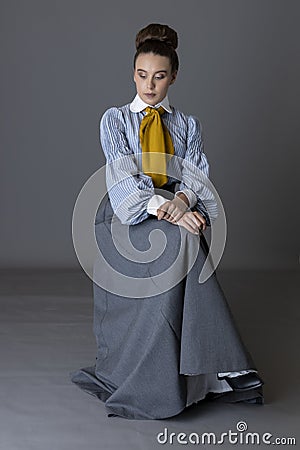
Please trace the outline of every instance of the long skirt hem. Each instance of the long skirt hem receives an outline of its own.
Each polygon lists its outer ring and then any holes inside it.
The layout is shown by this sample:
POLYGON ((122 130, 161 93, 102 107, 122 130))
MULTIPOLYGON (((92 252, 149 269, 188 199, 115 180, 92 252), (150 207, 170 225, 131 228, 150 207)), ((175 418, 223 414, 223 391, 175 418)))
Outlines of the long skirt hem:
POLYGON ((207 251, 208 245, 203 235, 194 235, 165 220, 158 221, 153 215, 138 224, 127 227, 121 224, 114 214, 107 195, 99 207, 95 222, 95 234, 100 252, 107 263, 117 272, 125 275, 133 287, 142 279, 146 278, 150 290, 156 282, 158 274, 168 270, 177 259, 179 249, 183 249, 183 257, 177 269, 172 272, 177 277, 171 287, 147 296, 128 296, 125 285, 118 286, 118 278, 111 272, 105 272, 103 263, 95 263, 93 280, 102 280, 101 284, 93 282, 94 302, 94 321, 93 328, 97 345, 97 353, 95 366, 83 368, 72 374, 72 381, 82 389, 103 401, 110 416, 115 415, 131 419, 164 419, 178 414, 188 406, 208 398, 219 401, 263 403, 262 388, 243 392, 233 392, 226 383, 216 379, 219 372, 233 372, 256 368, 253 359, 243 343, 226 299, 215 272, 203 283, 199 283, 199 274, 208 255, 207 251), (157 229, 168 238, 162 255, 145 263, 128 256, 132 249, 124 246, 124 233, 127 229, 131 243, 137 248, 138 256, 149 250, 149 237, 152 231, 157 229), (193 263, 187 272, 186 267, 195 248, 198 249, 193 263))

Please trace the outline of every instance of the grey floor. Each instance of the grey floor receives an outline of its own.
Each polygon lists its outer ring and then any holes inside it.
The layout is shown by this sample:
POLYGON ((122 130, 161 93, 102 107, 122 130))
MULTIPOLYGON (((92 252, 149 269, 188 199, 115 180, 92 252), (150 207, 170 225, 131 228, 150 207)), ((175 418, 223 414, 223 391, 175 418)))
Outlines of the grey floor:
MULTIPOLYGON (((265 381, 265 402, 264 406, 247 404, 232 404, 205 402, 192 406, 176 417, 155 421, 139 421, 107 416, 104 405, 95 398, 83 392, 70 382, 69 372, 94 363, 96 348, 92 329, 93 302, 91 281, 82 271, 2 270, 0 274, 1 341, 0 425, 0 450, 71 450, 150 449, 163 447, 157 441, 157 434, 166 429, 168 441, 164 447, 181 448, 185 445, 177 442, 178 433, 186 433, 186 439, 193 433, 213 432, 218 436, 223 432, 236 431, 236 424, 240 421, 247 422, 248 432, 272 433, 271 443, 276 437, 295 437, 297 441, 295 448, 300 448, 299 423, 299 272, 256 272, 218 271, 218 276, 239 326, 244 340, 255 360, 265 381)), ((243 444, 233 445, 226 441, 220 448, 243 448, 243 444)), ((210 449, 211 445, 199 446, 210 449)), ((258 445, 244 445, 252 448, 258 445)))

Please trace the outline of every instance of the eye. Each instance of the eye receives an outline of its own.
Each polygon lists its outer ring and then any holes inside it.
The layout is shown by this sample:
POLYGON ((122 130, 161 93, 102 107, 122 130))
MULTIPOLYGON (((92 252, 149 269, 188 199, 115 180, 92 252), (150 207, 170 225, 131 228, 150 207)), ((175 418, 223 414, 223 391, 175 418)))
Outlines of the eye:
POLYGON ((157 75, 155 78, 159 80, 163 79, 164 77, 164 75, 157 75))
POLYGON ((145 79, 143 78, 147 78, 146 77, 144 74, 140 73, 139 72, 139 77, 145 79))

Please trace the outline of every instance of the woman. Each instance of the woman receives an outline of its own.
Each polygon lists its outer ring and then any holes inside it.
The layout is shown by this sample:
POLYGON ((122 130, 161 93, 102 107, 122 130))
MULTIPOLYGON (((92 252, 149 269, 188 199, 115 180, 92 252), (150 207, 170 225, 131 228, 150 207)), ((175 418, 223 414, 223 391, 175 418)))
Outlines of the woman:
POLYGON ((120 107, 108 108, 100 121, 100 137, 107 164, 106 177, 108 192, 98 208, 95 224, 95 232, 100 252, 111 269, 104 269, 104 263, 95 263, 94 272, 94 290, 94 331, 97 343, 96 365, 72 373, 72 381, 81 388, 104 402, 109 416, 119 416, 131 419, 160 419, 176 415, 188 406, 206 397, 233 402, 240 401, 263 403, 262 384, 255 366, 240 337, 222 290, 214 273, 201 285, 198 281, 199 273, 208 255, 208 247, 203 233, 217 217, 216 201, 199 174, 208 175, 208 162, 204 152, 200 123, 196 117, 184 114, 169 104, 168 89, 175 82, 178 69, 177 32, 166 25, 151 24, 138 32, 136 39, 136 53, 134 59, 134 79, 137 93, 132 102, 120 107), (166 235, 167 243, 162 251, 161 235, 152 240, 152 246, 149 251, 150 232, 158 229, 166 235), (153 249, 161 252, 153 257, 153 249), (117 278, 120 272, 124 278, 117 278))

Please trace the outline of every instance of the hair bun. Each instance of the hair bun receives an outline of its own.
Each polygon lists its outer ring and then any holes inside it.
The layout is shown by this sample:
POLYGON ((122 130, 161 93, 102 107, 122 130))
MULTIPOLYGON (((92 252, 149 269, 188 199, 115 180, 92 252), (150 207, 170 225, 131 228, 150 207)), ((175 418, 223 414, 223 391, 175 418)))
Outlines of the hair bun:
POLYGON ((140 30, 136 36, 135 46, 137 50, 145 41, 152 40, 163 42, 171 47, 176 50, 178 43, 178 39, 177 32, 171 28, 167 25, 153 23, 144 28, 140 30))

